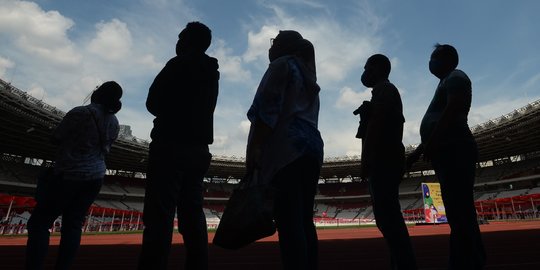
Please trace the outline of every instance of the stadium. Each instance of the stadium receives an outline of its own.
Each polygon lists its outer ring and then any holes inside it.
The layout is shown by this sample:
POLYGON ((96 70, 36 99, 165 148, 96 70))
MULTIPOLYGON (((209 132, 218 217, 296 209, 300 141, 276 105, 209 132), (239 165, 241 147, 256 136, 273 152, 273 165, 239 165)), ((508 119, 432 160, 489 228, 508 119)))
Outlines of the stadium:
MULTIPOLYGON (((540 99, 506 114, 471 128, 478 144, 480 155, 476 173, 475 198, 479 219, 487 225, 481 226, 487 245, 492 244, 488 269, 536 269, 540 268, 540 168, 540 99), (528 243, 520 245, 508 245, 513 241, 528 243), (495 252, 496 244, 507 249, 495 252), (495 254, 511 256, 508 260, 495 254)), ((54 148, 48 141, 51 133, 66 113, 39 100, 5 81, 0 80, 0 219, 0 248, 4 256, 3 263, 15 269, 22 266, 26 223, 35 203, 33 198, 37 175, 45 168, 51 166, 54 158, 54 148)), ((359 259, 369 269, 369 265, 385 265, 386 255, 366 253, 357 259, 355 254, 374 247, 384 250, 384 241, 373 226, 374 222, 367 183, 359 178, 360 157, 346 157, 325 158, 320 177, 315 208, 315 223, 320 229, 322 269, 353 267, 359 259), (344 241, 346 234, 356 235, 355 240, 344 241), (337 261, 323 258, 337 256, 337 261), (336 245, 336 238, 343 241, 336 245)), ((84 229, 86 233, 77 263, 93 268, 103 267, 92 259, 99 254, 115 253, 116 244, 92 244, 92 235, 119 241, 133 240, 140 243, 140 234, 148 151, 148 142, 131 136, 128 125, 124 127, 107 160, 107 175, 99 196, 90 210, 84 229)), ((428 163, 419 162, 407 172, 400 188, 400 199, 404 217, 408 221, 415 246, 424 266, 434 269, 444 266, 448 227, 444 225, 425 224, 421 183, 436 183, 437 179, 428 163), (429 242, 441 246, 436 255, 427 255, 429 242)), ((227 200, 245 172, 243 158, 214 156, 205 179, 206 192, 204 208, 209 229, 217 227, 227 200)), ((264 253, 272 262, 257 264, 256 259, 252 263, 233 268, 226 267, 244 258, 214 247, 210 248, 222 261, 209 262, 220 269, 275 269, 279 260, 274 237, 250 245, 246 252, 256 257, 264 253)), ((113 255, 124 259, 113 269, 133 269, 134 254, 140 246, 133 242, 129 249, 117 249, 122 255, 113 255)), ((61 217, 51 230, 59 233, 61 217)), ((416 146, 411 145, 406 150, 409 154, 416 146)), ((176 245, 172 252, 182 249, 181 245, 176 245)), ((182 241, 175 236, 175 244, 182 241)))

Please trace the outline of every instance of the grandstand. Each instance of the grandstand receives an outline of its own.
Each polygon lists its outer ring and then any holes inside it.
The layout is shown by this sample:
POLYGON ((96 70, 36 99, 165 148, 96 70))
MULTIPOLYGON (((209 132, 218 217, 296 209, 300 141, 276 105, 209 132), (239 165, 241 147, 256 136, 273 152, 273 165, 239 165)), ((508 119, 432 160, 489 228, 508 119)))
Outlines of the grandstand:
MULTIPOLYGON (((471 128, 478 143, 480 155, 475 188, 475 196, 480 216, 491 219, 539 217, 540 203, 540 99, 507 114, 471 128)), ((36 177, 43 168, 51 166, 54 155, 54 148, 48 141, 52 131, 66 113, 37 99, 7 82, 0 80, 0 217, 4 225, 0 233, 14 233, 23 232, 24 225, 34 204, 32 197, 36 187, 36 177)), ((107 174, 103 188, 89 214, 85 230, 136 230, 141 228, 140 221, 144 195, 145 178, 148 156, 148 142, 131 136, 121 136, 113 146, 107 161, 107 174)), ((357 224, 374 221, 367 184, 359 178, 359 156, 326 158, 322 167, 314 212, 318 224, 357 224)), ((205 179, 205 212, 209 226, 216 226, 229 196, 245 172, 244 158, 214 156, 205 179)), ((419 162, 406 174, 400 189, 400 200, 406 219, 415 222, 422 219, 419 210, 422 206, 420 183, 437 181, 429 163, 419 162)), ((415 145, 405 147, 408 153, 414 150, 415 145)))

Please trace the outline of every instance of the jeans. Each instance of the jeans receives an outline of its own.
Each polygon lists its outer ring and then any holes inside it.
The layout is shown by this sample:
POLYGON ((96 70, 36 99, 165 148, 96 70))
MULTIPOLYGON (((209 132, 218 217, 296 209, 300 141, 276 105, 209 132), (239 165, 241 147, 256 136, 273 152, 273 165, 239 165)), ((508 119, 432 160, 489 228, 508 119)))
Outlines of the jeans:
POLYGON ((209 167, 211 158, 207 145, 159 145, 153 142, 150 146, 149 161, 147 176, 143 215, 144 227, 142 249, 139 259, 139 269, 166 269, 171 246, 174 218, 176 213, 178 218, 178 230, 182 234, 186 251, 185 258, 185 269, 208 269, 208 240, 206 220, 203 210, 203 194, 204 190, 203 179, 209 167))
POLYGON ((395 170, 390 167, 383 171, 378 171, 372 172, 368 179, 374 214, 377 226, 383 235, 390 250, 390 255, 391 269, 417 269, 416 261, 409 235, 403 217, 399 200, 399 185, 402 179, 402 170, 400 166, 396 166, 395 170))
POLYGON ((55 269, 69 269, 75 257, 80 244, 81 234, 81 229, 84 223, 88 210, 94 201, 100 191, 103 179, 86 180, 81 181, 57 179, 53 181, 43 181, 41 178, 38 182, 36 193, 37 203, 28 222, 28 236, 26 252, 26 269, 43 269, 43 265, 47 254, 50 234, 49 230, 58 216, 62 215, 61 237, 58 255, 56 260, 55 269))
POLYGON ((316 158, 302 157, 280 170, 273 180, 273 183, 276 188, 274 207, 274 214, 278 232, 279 242, 282 261, 285 270, 317 269, 318 259, 318 240, 313 218, 314 199, 316 192, 320 170, 320 166, 316 158))
POLYGON ((450 238, 450 248, 449 263, 450 269, 483 269, 485 264, 486 256, 477 219, 476 209, 474 203, 473 189, 475 178, 475 169, 477 158, 477 148, 476 143, 472 143, 455 144, 443 146, 440 150, 437 155, 433 157, 432 164, 440 183, 441 187, 442 198, 444 203, 447 219, 451 229, 450 238))

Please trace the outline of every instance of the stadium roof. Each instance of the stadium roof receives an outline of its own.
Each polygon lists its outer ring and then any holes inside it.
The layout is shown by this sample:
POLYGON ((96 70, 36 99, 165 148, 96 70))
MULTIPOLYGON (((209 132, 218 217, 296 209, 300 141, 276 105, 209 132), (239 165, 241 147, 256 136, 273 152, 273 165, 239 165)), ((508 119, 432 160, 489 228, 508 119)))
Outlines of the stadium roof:
MULTIPOLYGON (((66 113, 29 95, 25 92, 0 79, 0 154, 29 158, 48 160, 54 160, 55 147, 48 142, 53 130, 66 113)), ((486 161, 502 159, 514 156, 540 152, 540 100, 528 104, 510 113, 471 128, 479 146, 480 157, 478 161, 486 161)), ((148 156, 148 142, 135 138, 121 138, 116 141, 107 159, 107 168, 113 170, 127 174, 146 172, 148 156)), ((360 157, 346 157, 326 158, 321 173, 321 179, 358 179, 360 157)), ((213 157, 207 178, 219 180, 240 179, 245 171, 243 158, 225 157, 213 157)), ((425 162, 418 162, 410 171, 431 170, 430 165, 425 162)), ((415 146, 408 146, 406 152, 414 150, 415 146)))

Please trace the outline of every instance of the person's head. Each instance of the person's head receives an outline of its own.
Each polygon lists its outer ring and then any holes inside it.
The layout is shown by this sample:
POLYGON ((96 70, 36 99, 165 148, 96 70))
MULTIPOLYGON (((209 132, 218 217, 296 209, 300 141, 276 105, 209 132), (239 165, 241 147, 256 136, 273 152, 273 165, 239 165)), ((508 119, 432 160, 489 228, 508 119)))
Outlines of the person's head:
POLYGON ((273 39, 271 46, 269 50, 269 58, 270 62, 271 62, 280 57, 287 55, 294 55, 298 57, 304 61, 309 66, 314 69, 315 67, 315 56, 313 44, 308 40, 303 38, 301 34, 296 31, 292 30, 280 30, 278 35, 273 39))
POLYGON ((211 43, 211 30, 205 25, 197 21, 189 22, 183 30, 179 33, 178 37, 178 41, 176 45, 176 51, 177 55, 184 53, 203 53, 207 50, 211 43))
POLYGON ((123 91, 120 85, 114 81, 108 81, 99 86, 91 95, 91 103, 100 104, 105 108, 107 112, 112 113, 117 113, 121 109, 122 105, 120 98, 122 97, 123 91))
POLYGON ((364 71, 361 77, 362 84, 367 87, 374 87, 377 83, 388 80, 389 75, 391 70, 391 64, 389 59, 385 55, 379 54, 375 54, 368 58, 364 67, 364 71))
POLYGON ((429 65, 429 69, 431 73, 440 79, 445 77, 458 66, 459 60, 458 54, 456 49, 452 46, 447 44, 441 44, 436 43, 434 47, 435 48, 431 55, 429 65))

